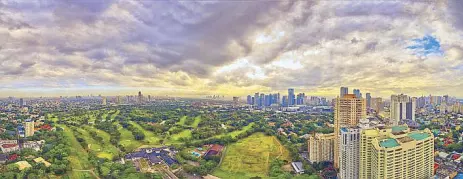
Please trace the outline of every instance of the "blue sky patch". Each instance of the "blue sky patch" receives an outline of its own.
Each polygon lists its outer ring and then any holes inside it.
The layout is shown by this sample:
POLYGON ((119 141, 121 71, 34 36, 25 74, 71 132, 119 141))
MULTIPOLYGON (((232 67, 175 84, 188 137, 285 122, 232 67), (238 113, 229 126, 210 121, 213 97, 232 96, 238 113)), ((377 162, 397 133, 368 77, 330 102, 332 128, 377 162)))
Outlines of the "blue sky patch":
POLYGON ((440 46, 440 42, 434 37, 430 35, 427 35, 422 38, 413 39, 412 41, 413 43, 412 45, 407 47, 407 49, 409 49, 413 50, 414 54, 418 56, 423 56, 436 55, 440 56, 443 55, 444 52, 441 50, 440 46))

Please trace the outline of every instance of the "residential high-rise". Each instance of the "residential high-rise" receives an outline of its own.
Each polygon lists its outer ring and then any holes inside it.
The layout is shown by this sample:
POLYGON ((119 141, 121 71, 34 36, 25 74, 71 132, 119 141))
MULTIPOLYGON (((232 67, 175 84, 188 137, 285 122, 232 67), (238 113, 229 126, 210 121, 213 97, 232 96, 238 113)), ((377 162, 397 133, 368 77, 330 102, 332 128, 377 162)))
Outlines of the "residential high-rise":
POLYGON ((360 149, 360 134, 361 128, 357 127, 352 127, 350 128, 341 128, 340 132, 339 157, 339 175, 340 179, 359 179, 359 171, 360 149))
POLYGON ((363 130, 360 137, 360 179, 405 178, 430 178, 433 176, 434 154, 434 138, 429 128, 421 131, 412 131, 406 126, 393 126, 392 128, 384 129, 377 129, 379 128, 363 130))
POLYGON ((411 98, 406 95, 401 94, 399 95, 392 95, 391 97, 390 112, 390 118, 393 125, 398 125, 399 121, 405 119, 409 119, 415 121, 415 120, 416 98, 411 98))
POLYGON ((30 119, 26 119, 28 120, 25 120, 25 137, 33 136, 34 134, 34 120, 30 119))
POLYGON ((383 103, 382 98, 378 98, 380 97, 376 98, 371 98, 371 109, 372 109, 377 113, 378 113, 382 112, 384 107, 383 103))
POLYGON ((335 138, 334 133, 329 134, 315 133, 317 134, 310 135, 308 140, 308 144, 309 160, 312 162, 333 161, 334 157, 333 150, 334 152, 334 140, 335 138))
POLYGON ((253 96, 249 95, 247 97, 247 104, 252 105, 253 105, 252 97, 253 96))
POLYGON ((116 98, 116 104, 121 104, 121 98, 122 97, 118 96, 116 98))
POLYGON ((151 102, 151 95, 148 95, 148 102, 151 102))
POLYGON ((370 93, 366 93, 366 97, 365 95, 366 101, 366 105, 367 109, 370 109, 371 107, 371 94, 370 93))
POLYGON ((361 98, 362 96, 359 89, 354 89, 353 92, 357 98, 361 98))
POLYGON ((295 101, 296 101, 294 89, 288 89, 288 105, 291 106, 295 105, 295 101))
POLYGON ((339 165, 339 135, 341 127, 353 127, 357 126, 360 120, 366 118, 366 108, 365 99, 356 97, 356 94, 347 94, 342 97, 337 97, 335 107, 334 122, 335 126, 334 131, 336 139, 335 146, 334 157, 334 165, 337 169, 339 165))
POLYGON ((107 105, 107 98, 103 96, 102 99, 102 105, 107 105))
POLYGON ((342 97, 346 94, 349 94, 348 89, 348 87, 341 87, 340 90, 340 97, 342 97))
POLYGON ((265 98, 265 94, 262 93, 261 95, 260 93, 259 102, 258 106, 260 107, 264 106, 265 98))

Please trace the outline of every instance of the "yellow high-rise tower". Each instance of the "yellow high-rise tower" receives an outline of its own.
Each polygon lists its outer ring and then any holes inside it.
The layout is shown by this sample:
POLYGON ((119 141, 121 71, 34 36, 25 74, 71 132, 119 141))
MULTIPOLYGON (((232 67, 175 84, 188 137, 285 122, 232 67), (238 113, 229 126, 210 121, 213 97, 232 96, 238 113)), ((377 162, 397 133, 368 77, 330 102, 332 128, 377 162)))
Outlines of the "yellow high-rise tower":
POLYGON ((360 149, 360 168, 359 179, 406 178, 429 178, 433 176, 434 150, 434 138, 429 128, 421 131, 410 131, 407 126, 395 126, 387 129, 366 129, 361 132, 360 149))
POLYGON ((334 164, 335 168, 339 168, 339 138, 340 138, 339 134, 342 127, 356 127, 359 123, 360 120, 366 118, 366 103, 365 99, 361 98, 357 98, 355 94, 346 94, 342 97, 338 97, 336 100, 334 119, 335 128, 334 131, 335 135, 334 152, 334 164))

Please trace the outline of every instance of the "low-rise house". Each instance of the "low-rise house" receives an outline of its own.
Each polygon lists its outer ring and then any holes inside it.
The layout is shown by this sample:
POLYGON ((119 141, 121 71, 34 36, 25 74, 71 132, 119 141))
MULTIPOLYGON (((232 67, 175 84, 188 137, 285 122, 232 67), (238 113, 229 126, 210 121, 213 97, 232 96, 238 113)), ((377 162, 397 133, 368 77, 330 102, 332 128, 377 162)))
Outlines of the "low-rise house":
POLYGON ((0 164, 5 164, 8 160, 8 156, 5 154, 0 154, 0 164))
POLYGON ((19 151, 20 149, 18 144, 4 144, 0 146, 1 149, 3 153, 8 153, 16 151, 19 151))
POLYGON ((167 148, 144 148, 146 149, 142 149, 138 152, 130 153, 125 156, 126 161, 127 160, 133 160, 131 161, 142 159, 147 159, 151 165, 154 165, 164 163, 170 166, 179 162, 172 157, 175 155, 175 152, 167 148))
POLYGON ((214 144, 213 144, 210 149, 206 152, 205 156, 207 157, 212 156, 216 156, 220 154, 223 149, 223 146, 222 145, 214 144))
POLYGON ((42 146, 45 142, 46 141, 43 140, 39 141, 28 141, 23 143, 22 146, 23 149, 32 149, 36 151, 40 151, 40 150, 42 146))
POLYGON ((48 162, 41 157, 34 159, 34 162, 38 163, 42 163, 47 167, 51 166, 51 163, 48 162))
POLYGON ((23 170, 27 168, 31 168, 32 166, 26 161, 18 161, 20 162, 16 162, 17 167, 18 165, 19 170, 23 170))

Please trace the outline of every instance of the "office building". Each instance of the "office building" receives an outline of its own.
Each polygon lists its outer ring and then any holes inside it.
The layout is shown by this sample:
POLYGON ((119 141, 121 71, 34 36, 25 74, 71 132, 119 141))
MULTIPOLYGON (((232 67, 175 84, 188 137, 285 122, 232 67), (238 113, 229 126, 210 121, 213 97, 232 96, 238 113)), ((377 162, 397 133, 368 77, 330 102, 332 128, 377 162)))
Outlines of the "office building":
POLYGON ((296 104, 299 105, 303 105, 304 103, 305 93, 299 93, 297 96, 296 100, 296 104))
POLYGON ((259 93, 255 93, 254 96, 254 106, 259 106, 259 103, 260 99, 259 101, 260 95, 259 93))
POLYGON ((362 130, 360 138, 360 179, 406 178, 430 178, 433 176, 434 156, 434 138, 429 128, 421 131, 412 131, 406 126, 393 126, 392 128, 382 129, 377 128, 373 129, 362 130))
POLYGON ((289 103, 288 105, 288 97, 287 96, 283 96, 282 101, 282 106, 287 107, 288 107, 289 103))
POLYGON ((25 105, 25 103, 23 98, 21 98, 20 97, 19 102, 20 107, 26 106, 25 105))
POLYGON ((334 157, 334 142, 335 138, 334 133, 329 134, 315 133, 317 134, 310 135, 308 140, 308 144, 309 160, 312 162, 333 161, 334 157))
POLYGON ((398 124, 400 120, 409 119, 415 121, 415 120, 416 98, 411 98, 406 95, 401 94, 399 95, 391 95, 390 114, 390 118, 393 125, 398 125, 398 124))
POLYGON ((366 93, 366 97, 365 95, 366 101, 366 105, 367 109, 371 109, 371 94, 370 93, 366 93))
POLYGON ((335 141, 334 164, 335 168, 338 168, 339 164, 339 137, 340 129, 343 127, 356 127, 361 119, 366 118, 366 108, 365 99, 356 97, 356 94, 347 94, 342 97, 339 97, 336 99, 334 119, 335 127, 334 131, 337 143, 335 141))
POLYGON ((353 92, 357 98, 362 98, 362 96, 359 89, 354 89, 353 92))
POLYGON ((341 128, 340 132, 339 157, 339 175, 340 179, 359 179, 359 171, 360 149, 360 134, 361 128, 357 127, 353 127, 351 128, 341 128))
POLYGON ((26 119, 28 120, 25 120, 25 137, 33 136, 34 134, 34 120, 30 119, 26 119))
POLYGON ((288 105, 291 106, 295 105, 296 98, 295 95, 294 89, 288 89, 288 105))
POLYGON ((247 104, 252 105, 253 105, 253 102, 252 97, 253 96, 249 95, 247 97, 247 104))
POLYGON ((148 95, 148 102, 151 102, 151 95, 148 95))
POLYGON ((349 94, 348 89, 348 87, 341 87, 340 90, 340 96, 338 97, 343 97, 344 95, 349 94))
POLYGON ((261 93, 263 94, 260 94, 258 106, 260 107, 264 106, 265 101, 264 103, 265 99, 265 94, 261 93))
POLYGON ((122 97, 118 96, 116 98, 116 104, 121 104, 121 98, 122 97))
POLYGON ((138 93, 138 103, 142 103, 143 101, 143 96, 140 90, 138 93))

